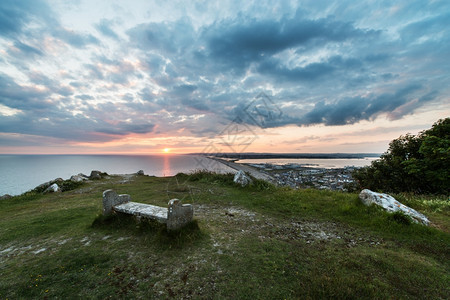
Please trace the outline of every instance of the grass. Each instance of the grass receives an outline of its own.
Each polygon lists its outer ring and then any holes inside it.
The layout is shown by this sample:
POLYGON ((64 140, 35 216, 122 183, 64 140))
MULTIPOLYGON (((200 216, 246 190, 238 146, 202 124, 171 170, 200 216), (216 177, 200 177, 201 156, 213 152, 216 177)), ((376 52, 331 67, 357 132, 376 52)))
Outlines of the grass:
POLYGON ((386 213, 374 207, 366 207, 360 203, 356 194, 308 189, 297 191, 286 188, 278 188, 264 182, 256 181, 249 187, 240 187, 233 183, 231 174, 221 175, 200 171, 193 174, 162 178, 143 176, 126 177, 114 176, 80 185, 62 193, 44 195, 34 192, 0 201, 0 299, 33 298, 123 298, 288 299, 358 299, 393 298, 448 299, 450 272, 450 224, 448 199, 442 196, 394 195, 398 200, 427 215, 433 224, 430 228, 413 223, 404 215, 386 213), (152 222, 136 222, 134 218, 120 215, 106 218, 100 215, 102 192, 111 187, 119 193, 129 193, 134 201, 165 206, 169 199, 176 197, 195 206, 195 221, 182 230, 168 234, 163 225, 152 222))

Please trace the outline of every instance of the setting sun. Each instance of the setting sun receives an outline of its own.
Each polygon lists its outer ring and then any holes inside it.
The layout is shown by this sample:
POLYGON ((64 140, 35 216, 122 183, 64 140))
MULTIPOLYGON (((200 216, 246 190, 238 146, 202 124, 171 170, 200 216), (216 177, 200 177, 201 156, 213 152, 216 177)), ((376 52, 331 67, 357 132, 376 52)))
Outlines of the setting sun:
POLYGON ((169 153, 170 151, 170 149, 168 148, 164 148, 163 151, 165 153, 169 153))

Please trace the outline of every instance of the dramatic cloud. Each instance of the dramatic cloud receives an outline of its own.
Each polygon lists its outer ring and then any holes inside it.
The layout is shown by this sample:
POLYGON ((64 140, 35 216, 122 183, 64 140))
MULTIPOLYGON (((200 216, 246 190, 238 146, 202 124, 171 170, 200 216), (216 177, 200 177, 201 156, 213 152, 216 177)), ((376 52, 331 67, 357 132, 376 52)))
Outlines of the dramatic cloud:
MULTIPOLYGON (((244 68, 253 62, 265 61, 265 59, 283 51, 290 49, 294 49, 297 53, 308 52, 331 43, 343 42, 344 41, 373 34, 373 32, 354 28, 350 23, 346 22, 336 21, 331 18, 312 20, 301 14, 297 14, 293 17, 276 20, 267 19, 263 20, 248 19, 247 17, 241 17, 231 20, 226 20, 205 29, 204 38, 208 46, 209 51, 208 55, 214 59, 224 62, 231 67, 239 69, 244 68)), ((311 69, 321 69, 321 66, 312 66, 311 69)))
MULTIPOLYGON (((413 93, 420 90, 420 86, 415 85, 411 85, 393 94, 384 94, 374 97, 373 95, 363 98, 359 97, 347 98, 338 101, 334 103, 328 104, 322 101, 315 104, 314 109, 307 113, 303 119, 303 124, 318 124, 323 123, 327 125, 339 125, 352 124, 361 120, 367 120, 375 117, 381 113, 388 113, 394 111, 398 108, 413 100, 413 93)), ((425 101, 434 99, 429 93, 424 99, 425 101)), ((409 111, 405 111, 404 114, 410 113, 409 111)))
MULTIPOLYGON (((0 0, 0 134, 5 146, 23 147, 40 144, 36 137, 53 144, 58 139, 66 143, 98 143, 141 138, 144 145, 157 140, 180 136, 203 145, 216 136, 231 122, 257 130, 264 129, 267 136, 291 126, 298 128, 348 126, 368 122, 378 127, 387 127, 384 123, 405 120, 413 114, 449 113, 450 2, 446 1, 394 1, 382 4, 369 2, 335 1, 325 3, 314 1, 291 2, 251 1, 243 3, 234 0, 180 5, 147 1, 103 3, 78 2, 70 3, 39 0, 26 1, 0 0), (257 97, 263 93, 270 101, 257 97), (18 142, 18 137, 30 140, 18 142)), ((311 133, 291 140, 298 142, 332 141, 311 133)), ((404 124, 406 129, 418 124, 404 124)))

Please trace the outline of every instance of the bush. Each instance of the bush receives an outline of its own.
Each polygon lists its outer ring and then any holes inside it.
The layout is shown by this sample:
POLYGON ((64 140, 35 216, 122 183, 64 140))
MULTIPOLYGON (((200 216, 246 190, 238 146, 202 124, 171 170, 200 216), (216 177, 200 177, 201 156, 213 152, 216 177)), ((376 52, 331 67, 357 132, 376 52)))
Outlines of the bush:
POLYGON ((189 174, 189 181, 196 182, 194 181, 200 182, 216 184, 232 185, 233 183, 234 176, 232 173, 222 174, 216 173, 211 171, 203 170, 198 170, 189 174))
POLYGON ((372 162, 371 166, 355 170, 352 175, 358 182, 360 188, 367 188, 373 190, 379 190, 396 193, 404 192, 423 193, 435 193, 448 194, 450 186, 448 180, 450 176, 450 118, 446 118, 438 121, 433 125, 431 129, 421 132, 416 136, 408 134, 391 141, 387 152, 382 155, 380 159, 372 162))
POLYGON ((64 180, 60 185, 61 191, 63 192, 73 190, 83 185, 85 183, 83 182, 76 182, 69 180, 64 180))
POLYGON ((275 186, 273 184, 261 179, 257 179, 253 177, 252 178, 252 182, 249 186, 254 189, 259 190, 257 191, 274 190, 275 188, 275 186))

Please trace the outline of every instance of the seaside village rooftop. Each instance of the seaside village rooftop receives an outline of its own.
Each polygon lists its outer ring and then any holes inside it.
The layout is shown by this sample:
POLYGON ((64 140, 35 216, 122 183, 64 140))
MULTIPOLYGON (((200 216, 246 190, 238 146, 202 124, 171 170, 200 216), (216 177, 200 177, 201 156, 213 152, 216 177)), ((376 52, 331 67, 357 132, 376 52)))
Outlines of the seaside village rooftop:
POLYGON ((350 166, 342 168, 334 168, 330 169, 326 168, 320 168, 308 167, 298 164, 293 164, 277 165, 266 163, 261 164, 248 164, 252 167, 263 173, 270 175, 275 179, 275 183, 282 186, 289 186, 296 189, 301 188, 311 188, 346 191, 354 183, 354 179, 352 177, 352 173, 357 167, 350 166))

